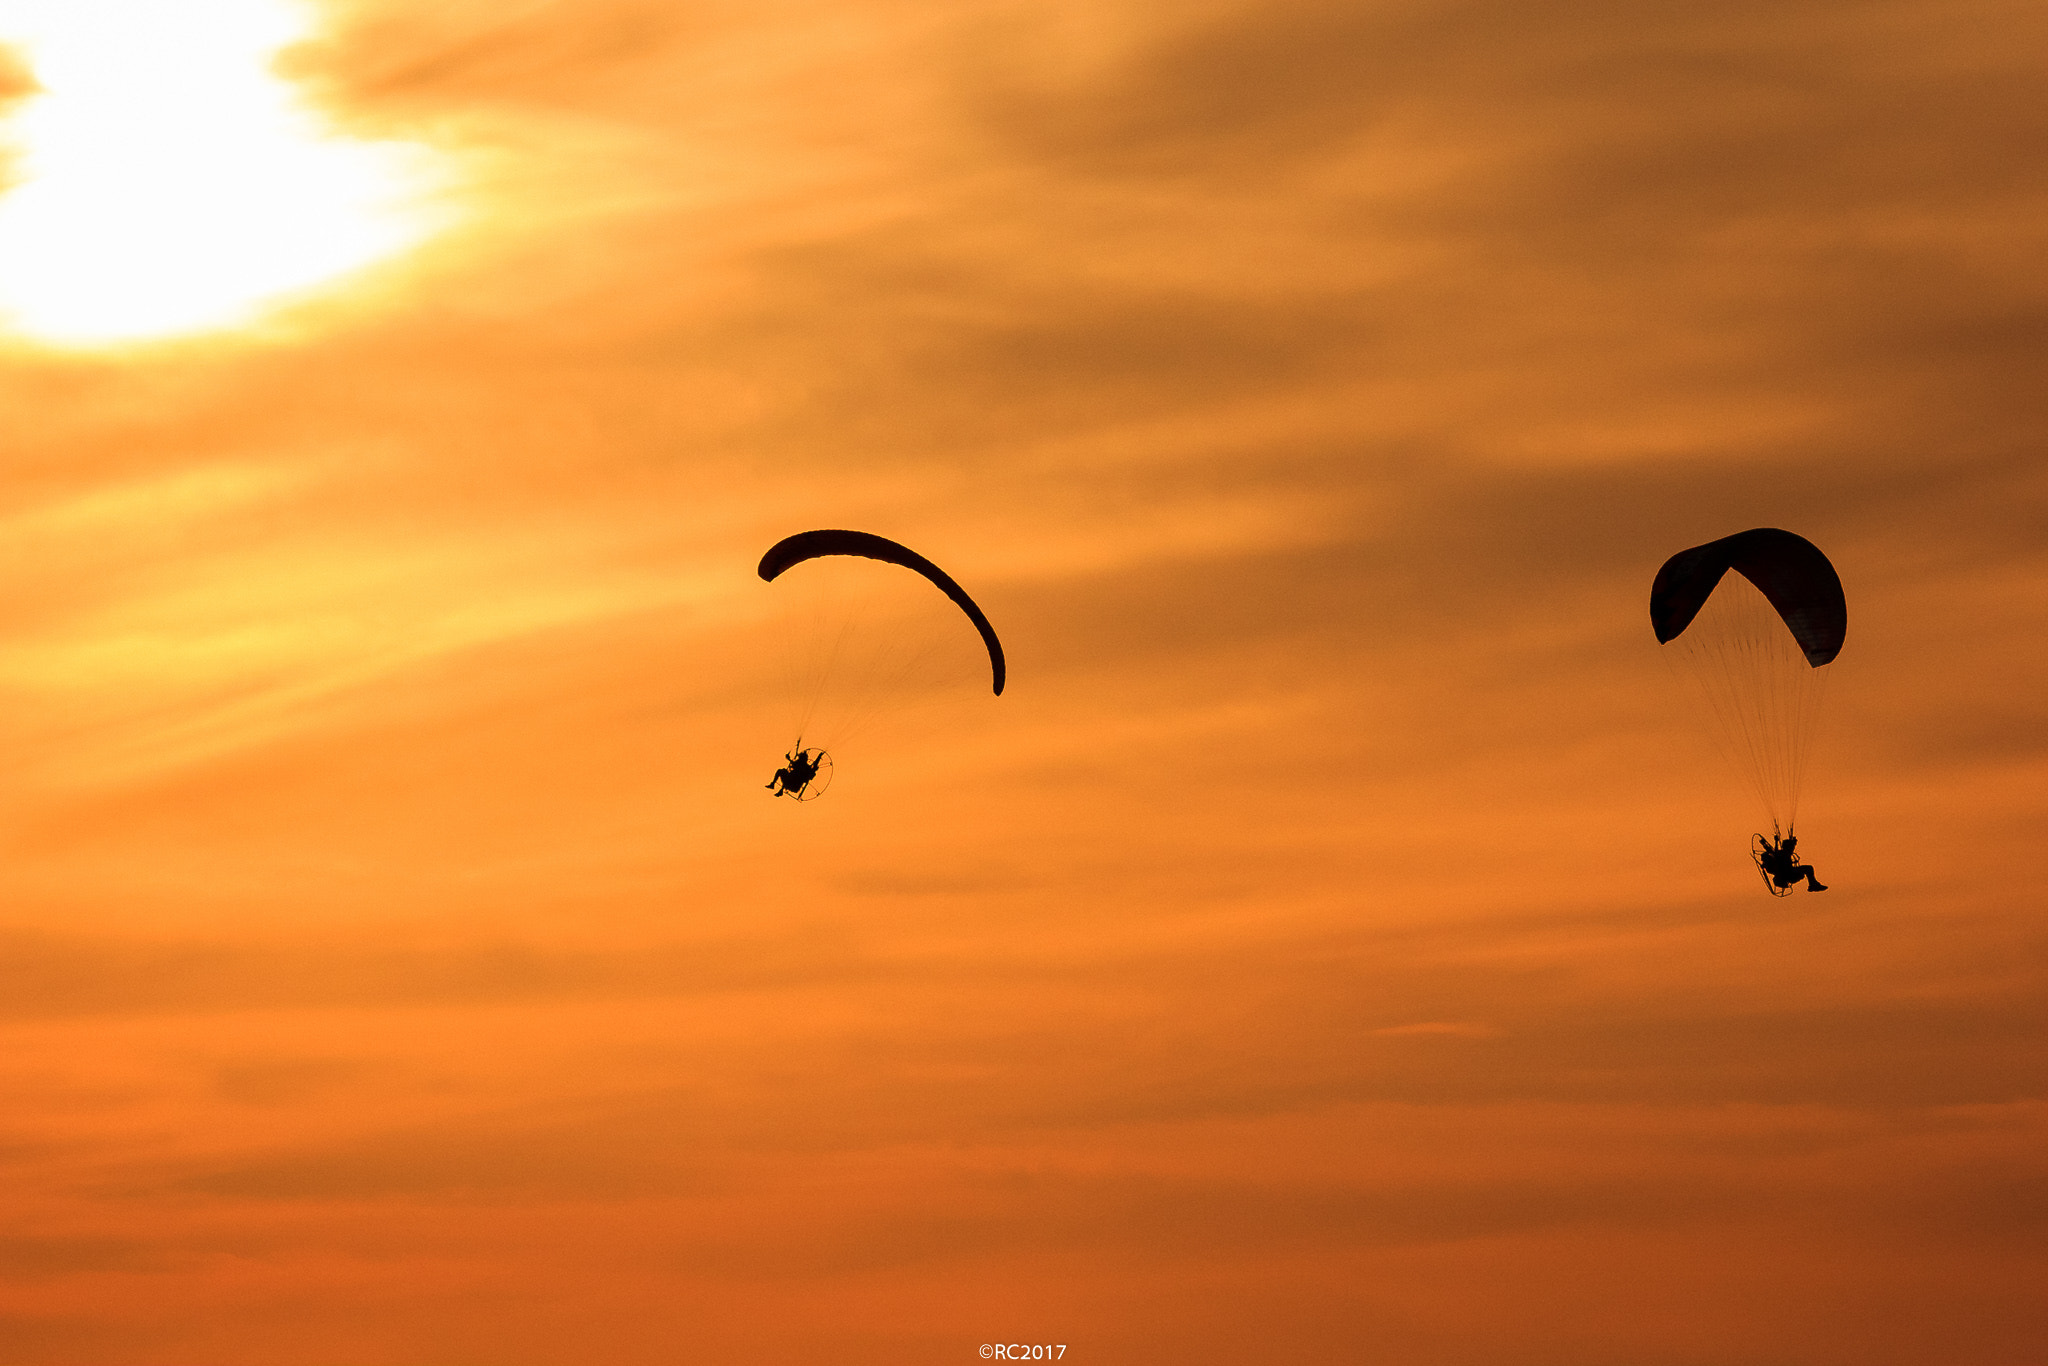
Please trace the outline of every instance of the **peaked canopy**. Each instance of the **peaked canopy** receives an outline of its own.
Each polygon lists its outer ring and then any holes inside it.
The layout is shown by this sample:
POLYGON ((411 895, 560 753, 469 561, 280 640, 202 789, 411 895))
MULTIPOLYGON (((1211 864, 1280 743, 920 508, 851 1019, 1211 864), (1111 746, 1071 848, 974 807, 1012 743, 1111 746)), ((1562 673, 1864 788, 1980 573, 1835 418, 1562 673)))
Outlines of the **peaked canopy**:
POLYGON ((925 577, 949 597, 973 622, 987 648, 992 668, 994 694, 1002 694, 1006 679, 1006 665, 1002 646, 988 618, 959 584, 932 562, 898 542, 870 533, 848 530, 824 529, 795 534, 778 542, 765 553, 757 567, 760 579, 771 582, 791 566, 812 559, 830 556, 853 556, 877 560, 907 568, 925 577))
POLYGON ((1650 610, 1658 642, 1667 643, 1686 630, 1728 570, 1739 572, 1758 588, 1782 618, 1813 668, 1829 664, 1841 650, 1846 631, 1846 603, 1843 587, 1833 565, 1815 545, 1796 534, 1770 527, 1749 530, 1679 552, 1662 565, 1653 583, 1650 610))

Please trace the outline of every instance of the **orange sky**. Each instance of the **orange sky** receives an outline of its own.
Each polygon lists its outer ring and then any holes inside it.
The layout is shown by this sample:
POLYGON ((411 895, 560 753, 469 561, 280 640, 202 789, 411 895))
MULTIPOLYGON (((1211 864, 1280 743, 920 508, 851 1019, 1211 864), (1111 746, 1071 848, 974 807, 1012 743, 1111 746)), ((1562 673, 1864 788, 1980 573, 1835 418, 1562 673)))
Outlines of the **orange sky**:
POLYGON ((2014 0, 1713 6, 1404 3, 360 0, 283 65, 343 128, 437 145, 461 168, 459 222, 424 247, 250 328, 122 351, 0 351, 0 1358, 14 1366, 378 1366, 975 1361, 984 1342, 1066 1342, 1068 1361, 1654 1366, 2022 1362, 2048 1341, 2048 939, 2034 886, 2048 812, 2041 636, 2047 624, 2048 18, 2014 0), (1830 893, 1769 900, 1745 860, 1751 800, 1683 715, 1646 620, 1649 578, 1671 551, 1756 524, 1792 527, 1829 551, 1847 584, 1851 620, 1800 822, 1830 893), (974 591, 1010 647, 1008 694, 963 689, 841 757, 830 796, 799 808, 758 791, 788 741, 759 551, 816 525, 868 527, 926 550, 974 591))

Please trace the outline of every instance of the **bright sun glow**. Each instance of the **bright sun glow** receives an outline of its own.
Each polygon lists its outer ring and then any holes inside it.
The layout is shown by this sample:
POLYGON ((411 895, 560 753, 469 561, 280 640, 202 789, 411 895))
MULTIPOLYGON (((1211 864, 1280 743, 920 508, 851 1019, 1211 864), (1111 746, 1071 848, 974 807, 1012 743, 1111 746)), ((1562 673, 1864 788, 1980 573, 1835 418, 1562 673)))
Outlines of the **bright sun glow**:
POLYGON ((421 205, 433 180, 431 153, 419 145, 346 139, 330 130, 270 68, 277 51, 309 34, 312 13, 294 0, 0 0, 0 41, 16 47, 39 83, 5 127, 10 188, 0 200, 0 311, 13 328, 48 341, 83 346, 170 336, 238 324, 279 300, 412 245, 433 228, 421 205))

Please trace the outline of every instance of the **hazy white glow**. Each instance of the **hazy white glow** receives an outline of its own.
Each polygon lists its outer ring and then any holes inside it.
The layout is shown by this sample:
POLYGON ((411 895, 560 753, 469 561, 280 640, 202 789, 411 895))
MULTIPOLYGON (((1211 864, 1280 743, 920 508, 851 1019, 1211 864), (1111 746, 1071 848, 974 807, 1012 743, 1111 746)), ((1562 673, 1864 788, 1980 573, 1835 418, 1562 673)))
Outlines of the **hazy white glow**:
POLYGON ((236 324, 273 302, 414 244, 432 227, 419 202, 430 181, 430 154, 420 145, 345 139, 328 130, 270 68, 277 51, 309 34, 312 15, 293 0, 0 0, 0 40, 20 48, 42 89, 22 103, 5 130, 13 188, 0 198, 0 309, 14 328, 48 340, 83 345, 160 337, 236 324))

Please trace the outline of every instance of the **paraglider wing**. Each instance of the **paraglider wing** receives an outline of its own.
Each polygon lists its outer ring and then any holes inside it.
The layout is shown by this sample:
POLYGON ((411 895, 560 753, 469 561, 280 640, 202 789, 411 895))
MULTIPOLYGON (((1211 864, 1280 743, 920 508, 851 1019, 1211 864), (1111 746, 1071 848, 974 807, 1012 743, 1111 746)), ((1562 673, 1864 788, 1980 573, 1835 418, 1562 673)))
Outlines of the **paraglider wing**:
POLYGON ((808 560, 828 556, 857 556, 897 565, 918 573, 944 592, 973 622, 987 648, 992 668, 994 694, 1001 695, 1005 686, 1006 666, 1002 646, 991 623, 965 590, 934 563, 897 542, 866 532, 826 529, 795 534, 775 544, 763 556, 757 569, 760 579, 771 582, 790 567, 808 560))
POLYGON ((1764 527, 1740 533, 1674 554, 1658 571, 1651 593, 1651 620, 1660 644, 1673 640, 1690 625, 1728 570, 1739 572, 1758 588, 1784 621, 1812 668, 1829 664, 1840 651, 1846 634, 1846 601, 1840 579, 1826 556, 1815 545, 1794 533, 1764 527))

